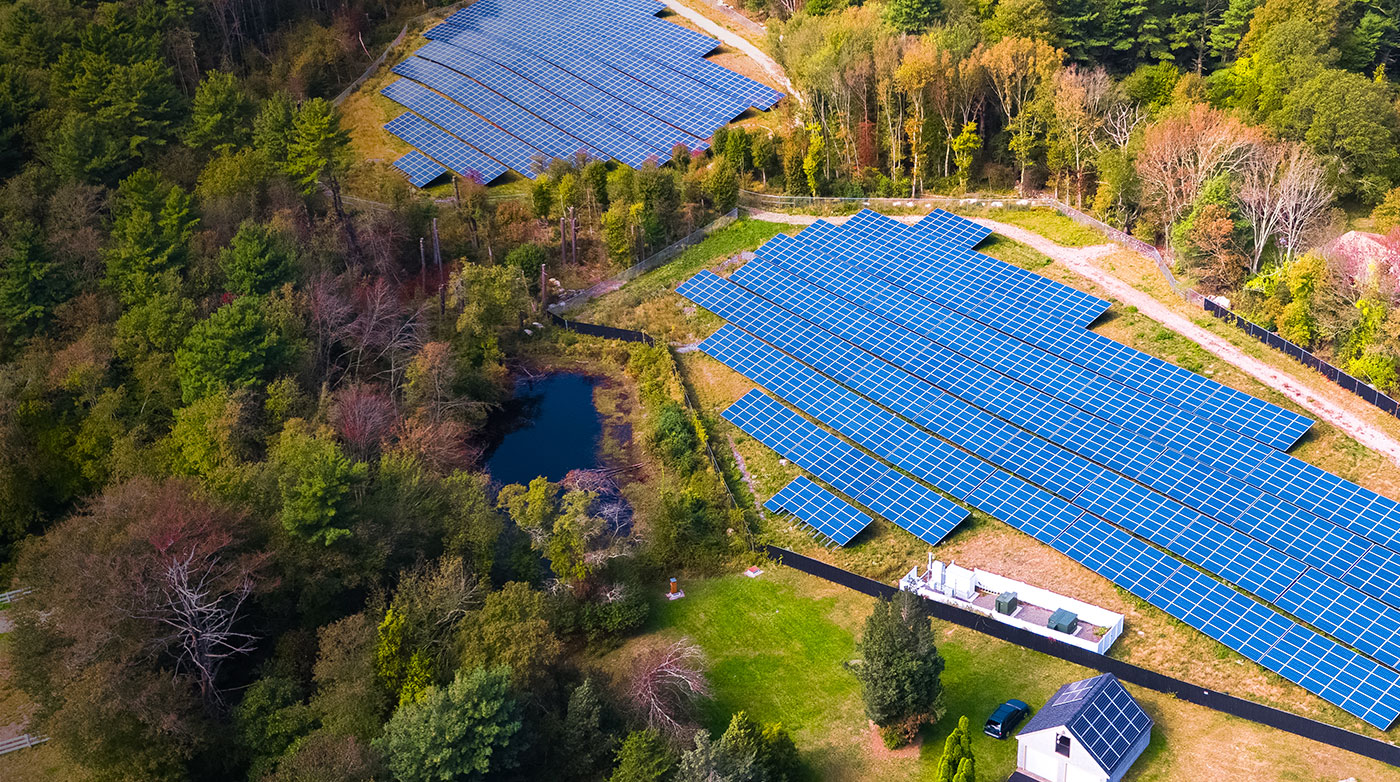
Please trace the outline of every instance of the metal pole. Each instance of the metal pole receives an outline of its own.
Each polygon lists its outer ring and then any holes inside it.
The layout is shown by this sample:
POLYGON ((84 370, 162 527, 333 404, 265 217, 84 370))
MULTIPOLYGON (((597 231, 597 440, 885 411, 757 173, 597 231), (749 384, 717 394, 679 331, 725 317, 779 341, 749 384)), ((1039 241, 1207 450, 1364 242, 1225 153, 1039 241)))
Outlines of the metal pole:
POLYGON ((540 264, 540 296, 541 310, 542 314, 547 312, 548 308, 548 300, 549 296, 547 283, 548 281, 546 268, 546 264, 540 264))
POLYGON ((443 275, 443 271, 437 222, 437 218, 435 216, 432 221, 432 227, 434 242, 435 261, 439 285, 440 315, 445 315, 445 280, 443 275))
POLYGON ((425 246, 424 238, 420 236, 420 293, 426 293, 426 269, 425 246))
POLYGON ((567 252, 568 245, 567 240, 566 216, 561 215, 560 221, 561 239, 561 267, 567 265, 568 261, 567 252))

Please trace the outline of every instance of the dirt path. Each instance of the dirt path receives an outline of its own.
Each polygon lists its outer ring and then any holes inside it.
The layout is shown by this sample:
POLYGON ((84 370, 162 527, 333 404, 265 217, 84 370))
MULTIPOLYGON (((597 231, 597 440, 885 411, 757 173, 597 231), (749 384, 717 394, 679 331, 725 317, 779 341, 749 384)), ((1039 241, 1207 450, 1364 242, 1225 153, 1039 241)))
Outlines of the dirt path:
POLYGON ((743 36, 715 22, 703 13, 676 0, 663 0, 670 9, 728 46, 738 50, 755 61, 777 81, 789 94, 793 94, 792 85, 783 68, 767 54, 743 36))
POLYGON ((1108 244, 1074 248, 1062 246, 1026 229, 986 219, 970 218, 1004 236, 1027 245, 1098 285, 1119 302, 1133 306, 1150 318, 1191 340, 1222 360, 1237 367, 1261 382, 1282 393, 1313 414, 1337 427, 1354 439, 1400 465, 1400 442, 1310 388, 1296 378, 1248 355, 1227 340, 1197 325, 1148 294, 1137 289, 1095 264, 1095 260, 1121 250, 1117 245, 1108 244))

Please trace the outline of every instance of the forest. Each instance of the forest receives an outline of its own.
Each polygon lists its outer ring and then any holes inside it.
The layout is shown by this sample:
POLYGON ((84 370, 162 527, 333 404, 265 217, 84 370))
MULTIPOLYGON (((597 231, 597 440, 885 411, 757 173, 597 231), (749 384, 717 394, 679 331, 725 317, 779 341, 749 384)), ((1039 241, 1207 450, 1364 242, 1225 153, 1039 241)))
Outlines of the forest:
MULTIPOLYGON (((782 782, 805 774, 787 729, 733 713, 725 731, 696 731, 695 702, 707 692, 698 650, 682 642, 657 646, 619 683, 587 676, 580 662, 642 631, 665 577, 748 561, 758 519, 732 505, 667 348, 580 339, 539 327, 541 298, 625 267, 735 207, 743 190, 811 196, 1050 192, 1168 249, 1198 285, 1387 388, 1394 388, 1400 343, 1394 263, 1347 264, 1315 247, 1359 219, 1400 249, 1396 94, 1390 80, 1400 5, 1280 0, 1186 3, 1065 0, 755 3, 797 92, 777 114, 718 130, 710 150, 635 170, 598 160, 540 160, 538 179, 488 188, 463 179, 429 194, 412 190, 385 162, 357 158, 337 99, 408 22, 438 4, 414 0, 0 0, 0 581, 34 590, 10 609, 9 678, 34 704, 33 727, 51 738, 75 778, 164 780, 577 779, 782 782), (635 442, 654 472, 632 534, 620 531, 617 494, 582 481, 496 485, 481 464, 490 426, 522 371, 561 357, 614 368, 637 393, 635 442)), ((888 708, 888 723, 916 731, 928 714, 888 708)))
MULTIPOLYGON (((414 192, 386 163, 357 160, 335 98, 425 4, 266 0, 87 2, 0 2, 0 578, 32 591, 10 609, 7 680, 35 703, 29 729, 49 737, 65 762, 64 778, 312 780, 537 778, 655 778, 696 751, 683 677, 697 671, 692 648, 657 649, 622 689, 583 675, 574 660, 638 630, 650 612, 643 590, 681 561, 700 569, 735 554, 747 519, 730 509, 665 347, 615 347, 539 333, 541 264, 560 277, 591 258, 619 267, 667 243, 713 213, 699 162, 634 170, 585 161, 542 161, 541 197, 499 198, 464 180, 446 204, 414 192), (563 355, 616 368, 637 391, 648 430, 636 432, 660 472, 644 535, 620 534, 617 495, 581 482, 497 486, 481 467, 490 421, 530 363, 563 355), (562 260, 558 216, 578 210, 577 262, 562 260)), ((724 747, 746 746, 782 779, 786 733, 737 715, 724 747)), ((692 765, 720 756, 707 746, 692 765)))

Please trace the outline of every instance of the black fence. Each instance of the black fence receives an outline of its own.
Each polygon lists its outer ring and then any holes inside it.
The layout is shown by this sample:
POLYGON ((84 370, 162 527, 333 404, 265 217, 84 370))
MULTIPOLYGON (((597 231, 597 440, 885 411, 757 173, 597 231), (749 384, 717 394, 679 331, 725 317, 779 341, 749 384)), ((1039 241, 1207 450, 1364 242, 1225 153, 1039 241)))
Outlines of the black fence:
MULTIPOLYGON (((950 605, 923 599, 924 610, 933 618, 961 626, 989 636, 1097 671, 1111 673, 1123 681, 1173 696, 1182 700, 1339 748, 1395 766, 1400 766, 1400 747, 1330 725, 1224 693, 1208 689, 1120 660, 1043 636, 950 605)), ((775 546, 764 546, 766 554, 781 564, 877 598, 888 599, 899 591, 894 587, 775 546)))
POLYGON ((1377 390, 1367 383, 1347 373, 1296 344, 1263 327, 1259 326, 1206 297, 1201 303, 1205 310, 1216 317, 1239 328, 1261 342, 1289 356, 1305 366, 1318 372, 1347 390, 1392 416, 1400 417, 1400 402, 1377 390))
POLYGON ((550 320, 555 325, 581 334, 630 342, 638 342, 653 346, 656 342, 651 336, 639 331, 568 320, 553 313, 549 313, 550 320))

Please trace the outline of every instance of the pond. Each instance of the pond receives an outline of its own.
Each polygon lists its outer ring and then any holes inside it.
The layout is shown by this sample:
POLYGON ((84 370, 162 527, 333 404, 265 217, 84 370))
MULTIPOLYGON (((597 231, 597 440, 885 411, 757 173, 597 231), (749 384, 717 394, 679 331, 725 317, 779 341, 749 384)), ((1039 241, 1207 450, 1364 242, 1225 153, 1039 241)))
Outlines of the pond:
POLYGON ((539 379, 518 381, 515 397, 507 405, 499 420, 499 444, 487 455, 487 467, 493 478, 502 484, 525 483, 541 475, 552 481, 561 481, 572 469, 595 468, 602 425, 593 401, 594 379, 580 374, 552 374, 539 379))

